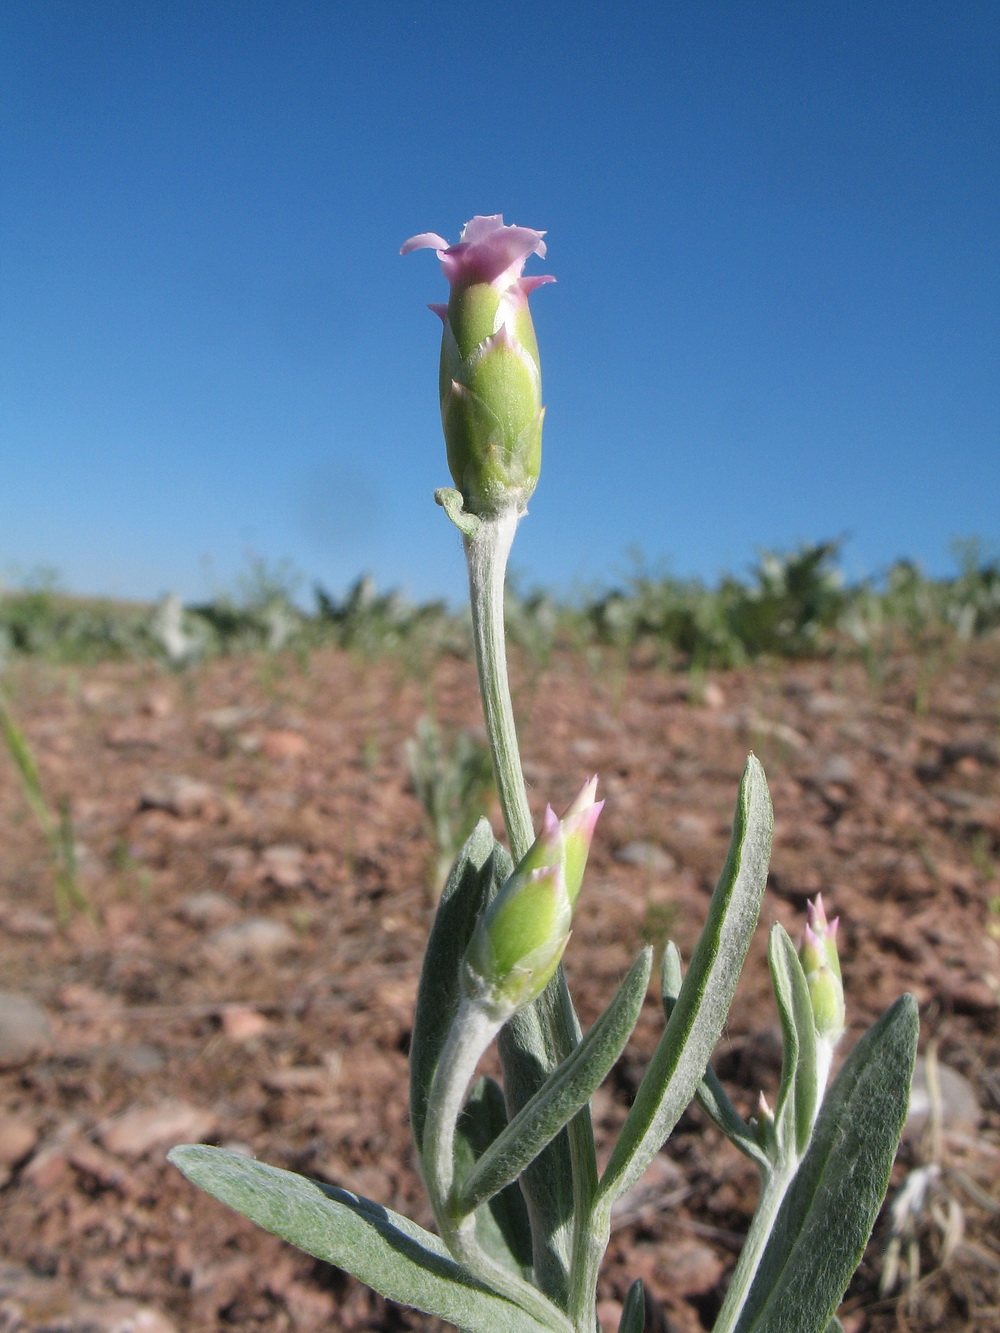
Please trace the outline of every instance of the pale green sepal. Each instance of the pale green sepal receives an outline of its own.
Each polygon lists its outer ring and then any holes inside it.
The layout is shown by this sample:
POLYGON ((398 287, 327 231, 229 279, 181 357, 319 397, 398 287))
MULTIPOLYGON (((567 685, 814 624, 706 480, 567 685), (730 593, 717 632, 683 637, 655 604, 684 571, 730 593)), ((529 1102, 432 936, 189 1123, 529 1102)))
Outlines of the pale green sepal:
POLYGON ((474 283, 453 288, 450 295, 441 357, 462 361, 472 356, 480 345, 496 333, 502 298, 502 294, 491 283, 474 283))
POLYGON ((749 755, 740 786, 728 856, 709 908, 708 916, 670 1018, 646 1072, 602 1178, 598 1195, 615 1199, 637 1181, 661 1147, 699 1086, 728 1014, 739 975, 758 916, 766 880, 773 828, 773 815, 763 770, 755 755, 749 755))
POLYGON ((476 825, 454 863, 438 905, 424 957, 415 1010, 409 1060, 411 1128, 419 1151, 422 1144, 427 1102, 437 1066, 459 1004, 461 960, 478 918, 496 887, 511 874, 511 858, 495 838, 485 818, 476 825))
POLYGON ((511 1302, 489 1290, 449 1256, 441 1240, 408 1219, 368 1199, 256 1161, 228 1150, 200 1145, 183 1145, 170 1150, 169 1160, 194 1184, 267 1230, 312 1255, 345 1270, 387 1298, 445 1320, 470 1333, 537 1333, 543 1326, 511 1302))
POLYGON ((641 1280, 636 1280, 629 1288, 624 1304, 621 1319, 619 1324, 618 1333, 643 1333, 645 1326, 645 1301, 643 1285, 641 1280))
POLYGON ((778 1144, 783 1151, 798 1157, 804 1153, 809 1142, 821 1092, 819 1087, 814 1017, 807 981, 796 950, 787 933, 780 924, 775 924, 770 932, 768 958, 783 1037, 783 1055, 779 1092, 775 1109, 775 1127, 778 1144))
POLYGON ((844 1327, 840 1320, 835 1315, 830 1321, 824 1333, 844 1333, 844 1327))
POLYGON ((825 1333, 859 1262, 883 1200, 907 1110, 919 1025, 917 1006, 912 996, 904 995, 862 1036, 822 1102, 811 1144, 784 1198, 735 1327, 735 1333, 825 1333))
MULTIPOLYGON (((515 1183, 496 1194, 476 1210, 476 1235, 481 1248, 492 1258, 520 1276, 531 1279, 532 1247, 529 1219, 523 1197, 515 1183)), ((456 1126, 455 1157, 455 1185, 460 1188, 480 1158, 506 1127, 507 1121, 502 1090, 493 1078, 483 1077, 472 1088, 456 1126)))
POLYGON ((619 1057, 637 1021, 648 984, 652 953, 647 947, 631 967, 614 998, 570 1056, 551 1074, 528 1104, 523 1107, 479 1159, 459 1192, 458 1211, 464 1216, 519 1177, 525 1168, 590 1098, 619 1057))
POLYGON ((452 487, 444 487, 434 490, 434 501, 444 509, 448 518, 459 530, 465 537, 474 537, 479 529, 481 521, 476 515, 470 514, 464 510, 461 492, 452 487))

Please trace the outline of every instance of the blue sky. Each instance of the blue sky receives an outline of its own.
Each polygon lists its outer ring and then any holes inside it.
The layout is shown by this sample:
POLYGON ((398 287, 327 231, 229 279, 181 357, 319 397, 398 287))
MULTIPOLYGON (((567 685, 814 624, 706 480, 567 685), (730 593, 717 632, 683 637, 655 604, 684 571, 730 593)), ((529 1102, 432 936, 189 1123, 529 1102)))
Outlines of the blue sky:
POLYGON ((528 266, 559 279, 533 296, 548 410, 542 478, 512 561, 524 582, 568 590, 615 580, 633 548, 679 575, 744 571, 757 549, 841 536, 849 575, 873 574, 903 554, 945 573, 950 539, 977 532, 995 549, 1000 539, 998 140, 1000 9, 994 2, 844 2, 472 3, 450 6, 368 0, 7 0, 0 66, 0 571, 10 579, 45 564, 74 590, 150 598, 172 588, 192 599, 231 584, 250 556, 293 564, 337 593, 364 570, 416 597, 462 594, 459 540, 430 497, 448 479, 435 400, 439 323, 424 307, 447 291, 432 251, 399 258, 405 237, 429 229, 453 238, 475 212, 547 230, 548 260, 528 266))

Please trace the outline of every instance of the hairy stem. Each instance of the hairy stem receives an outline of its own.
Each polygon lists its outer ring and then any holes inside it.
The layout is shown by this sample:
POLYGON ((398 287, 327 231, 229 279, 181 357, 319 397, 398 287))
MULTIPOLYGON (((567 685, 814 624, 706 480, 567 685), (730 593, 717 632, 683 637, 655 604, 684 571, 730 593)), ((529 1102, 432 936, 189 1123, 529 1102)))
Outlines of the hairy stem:
POLYGON ((471 610, 482 703, 499 798, 515 865, 524 855, 534 840, 534 830, 522 771, 508 679, 504 623, 504 588, 507 564, 519 516, 515 509, 510 509, 494 518, 482 519, 474 533, 464 537, 469 576, 471 610))
MULTIPOLYGON (((515 864, 525 855, 534 840, 534 829, 523 776, 508 677, 504 614, 504 587, 508 560, 520 514, 513 508, 493 518, 485 518, 463 538, 468 566, 472 620, 482 703, 499 799, 515 864)), ((597 1187, 596 1157, 589 1108, 583 1108, 567 1127, 570 1148, 575 1225, 588 1216, 597 1187)), ((549 986, 555 1002, 548 1006, 537 1003, 540 1020, 548 1033, 556 1064, 567 1057, 580 1041, 580 1029, 561 965, 549 986)), ((550 1072, 548 1068, 537 1071, 540 1079, 550 1072)))
POLYGON ((799 1158, 795 1156, 776 1165, 772 1173, 764 1178, 760 1198, 721 1308, 713 1328, 713 1333, 731 1333, 738 1321, 772 1231, 777 1214, 798 1167, 799 1158))
POLYGON ((565 1333, 571 1328, 562 1312, 536 1288, 486 1255, 478 1244, 474 1215, 462 1215, 457 1205, 454 1175, 455 1137, 457 1122, 478 1062, 502 1025, 465 997, 460 1005, 438 1064, 429 1099, 421 1155, 424 1179, 441 1236, 454 1256, 475 1276, 537 1319, 543 1327, 565 1333))

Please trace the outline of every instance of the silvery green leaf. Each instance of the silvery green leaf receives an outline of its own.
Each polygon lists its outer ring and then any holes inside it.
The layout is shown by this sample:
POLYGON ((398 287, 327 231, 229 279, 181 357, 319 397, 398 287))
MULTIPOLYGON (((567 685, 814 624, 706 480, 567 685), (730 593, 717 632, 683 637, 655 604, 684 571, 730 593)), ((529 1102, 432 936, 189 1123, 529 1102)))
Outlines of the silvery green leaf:
POLYGON ((828 1333, 835 1311, 860 1260, 883 1199, 907 1109, 919 1025, 916 1002, 904 994, 858 1042, 823 1101, 810 1146, 784 1198, 735 1327, 736 1333, 828 1333))
POLYGON ((263 1227, 313 1256, 344 1269, 387 1298, 441 1318, 471 1333, 539 1333, 541 1325, 517 1306, 485 1287, 449 1256, 441 1240, 409 1220, 373 1201, 221 1149, 196 1144, 172 1148, 168 1159, 200 1188, 263 1227))
POLYGON ((533 1098, 520 1110, 478 1160, 459 1193, 459 1212, 470 1213, 497 1191, 514 1182, 560 1130, 590 1098, 619 1057, 637 1021, 648 984, 652 953, 647 947, 624 978, 614 998, 569 1057, 553 1071, 533 1098))
MULTIPOLYGON (((738 1112, 712 1068, 709 1064, 696 1091, 696 1098, 703 1111, 729 1140, 764 1171, 768 1169, 768 1158, 758 1142, 752 1129, 738 1112)), ((661 999, 666 1019, 669 1020, 682 983, 682 973, 680 955, 676 946, 671 940, 665 947, 661 975, 661 999)))
MULTIPOLYGON (((535 1282, 552 1301, 565 1308, 567 1297, 574 1208, 573 1169, 568 1133, 562 1130, 523 1172, 520 1184, 528 1208, 533 1238, 533 1263, 535 1282)), ((503 1069, 504 1093, 509 1118, 513 1118, 534 1096, 560 1059, 555 1043, 561 996, 555 978, 538 999, 516 1013, 500 1032, 497 1044, 503 1069)))
POLYGON ((665 1141, 702 1080, 710 1056, 723 1027, 756 922, 767 876, 774 817, 760 761, 750 754, 741 781, 728 857, 709 908, 708 917, 666 1027, 643 1079, 600 1184, 601 1198, 616 1198, 636 1182, 665 1141))
POLYGON ((818 1085, 815 1024, 807 982, 795 948, 787 933, 780 924, 774 924, 769 939, 769 963, 783 1037, 782 1071, 775 1111, 775 1129, 780 1149, 799 1157, 808 1145, 820 1091, 818 1085))
POLYGON ((412 1130, 418 1149, 422 1141, 427 1102, 439 1059, 459 1003, 462 958, 478 917, 493 890, 495 880, 501 882, 512 870, 509 855, 496 841, 487 820, 483 819, 476 825, 455 862, 442 893, 429 938, 418 989, 410 1051, 410 1109, 412 1130))
POLYGON ((643 1333, 645 1325, 645 1302, 643 1285, 641 1280, 636 1280, 630 1287, 626 1296, 619 1326, 618 1333, 643 1333))
MULTIPOLYGON (((476 1210, 476 1233, 480 1246, 494 1259, 529 1279, 532 1262, 532 1246, 529 1220, 523 1196, 515 1183, 497 1193, 476 1210)), ((483 1077, 473 1086, 457 1124, 456 1143, 455 1182, 458 1187, 465 1181, 477 1161, 507 1126, 507 1121, 502 1090, 492 1078, 483 1077)))

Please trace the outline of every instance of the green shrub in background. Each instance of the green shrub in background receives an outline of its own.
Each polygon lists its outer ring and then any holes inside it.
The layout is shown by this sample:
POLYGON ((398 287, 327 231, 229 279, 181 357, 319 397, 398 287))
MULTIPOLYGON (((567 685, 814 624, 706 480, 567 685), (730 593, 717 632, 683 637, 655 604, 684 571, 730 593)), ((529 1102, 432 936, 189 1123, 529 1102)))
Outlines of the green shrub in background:
MULTIPOLYGON (((962 642, 995 634, 1000 626, 1000 557, 990 556, 981 540, 972 537, 952 544, 958 572, 950 578, 931 579, 911 560, 896 561, 881 578, 847 586, 839 566, 840 542, 807 543, 791 553, 762 552, 745 579, 727 574, 716 586, 637 570, 620 585, 570 602, 543 590, 507 589, 506 604, 510 642, 541 668, 559 647, 610 647, 623 656, 683 669, 729 668, 760 657, 801 658, 835 650, 855 652, 870 664, 896 650, 962 642)), ((285 563, 272 568, 257 560, 232 593, 221 592, 205 602, 184 606, 174 594, 155 605, 72 596, 59 590, 50 575, 0 593, 0 659, 18 654, 61 663, 151 657, 178 668, 220 654, 309 650, 330 643, 371 658, 397 654, 416 664, 447 653, 467 658, 471 651, 468 612, 453 613, 442 600, 413 604, 395 590, 379 591, 370 575, 362 575, 340 599, 317 584, 311 611, 303 608, 297 594, 302 580, 285 563)))

